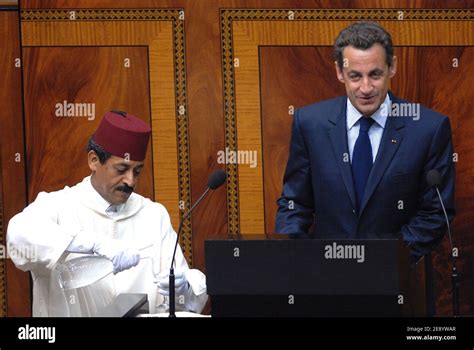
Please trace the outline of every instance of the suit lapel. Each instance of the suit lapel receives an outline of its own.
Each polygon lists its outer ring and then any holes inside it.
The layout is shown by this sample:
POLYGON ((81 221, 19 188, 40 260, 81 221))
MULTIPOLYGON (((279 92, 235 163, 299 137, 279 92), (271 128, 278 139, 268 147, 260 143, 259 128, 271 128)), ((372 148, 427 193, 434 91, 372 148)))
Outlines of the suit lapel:
MULTIPOLYGON (((366 206, 376 187, 384 174, 386 169, 392 160, 395 154, 399 148, 403 138, 403 129, 405 125, 405 121, 403 117, 392 117, 388 116, 387 120, 376 158, 368 179, 364 196, 359 213, 359 217, 366 206)), ((400 100, 392 95, 390 95, 392 103, 400 103, 400 100)))
POLYGON ((356 207, 356 200, 351 169, 347 140, 346 119, 346 115, 347 97, 343 97, 339 105, 329 118, 329 122, 334 126, 329 131, 329 137, 331 141, 337 164, 342 176, 344 184, 349 195, 351 201, 354 208, 356 207))

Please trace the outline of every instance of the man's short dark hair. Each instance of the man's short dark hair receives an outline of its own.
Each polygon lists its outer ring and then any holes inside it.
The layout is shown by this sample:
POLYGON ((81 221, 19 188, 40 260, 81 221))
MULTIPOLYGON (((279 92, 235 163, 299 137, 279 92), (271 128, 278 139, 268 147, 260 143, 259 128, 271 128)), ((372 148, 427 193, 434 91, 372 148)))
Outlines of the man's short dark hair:
POLYGON ((88 142, 87 148, 87 152, 92 151, 94 151, 97 155, 101 164, 105 164, 108 159, 111 158, 112 154, 106 151, 99 145, 94 141, 93 137, 91 137, 88 142))
POLYGON ((368 21, 357 22, 349 26, 340 32, 334 44, 334 56, 340 69, 343 70, 343 49, 348 46, 352 46, 358 49, 366 50, 378 42, 385 50, 386 62, 389 67, 392 65, 393 57, 393 46, 391 36, 385 29, 376 22, 368 21))

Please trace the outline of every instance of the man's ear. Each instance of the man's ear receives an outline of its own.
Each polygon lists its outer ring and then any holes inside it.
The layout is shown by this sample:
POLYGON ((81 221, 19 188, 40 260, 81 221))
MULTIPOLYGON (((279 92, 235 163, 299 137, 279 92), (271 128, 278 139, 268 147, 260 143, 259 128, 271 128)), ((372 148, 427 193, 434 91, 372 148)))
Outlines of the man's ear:
POLYGON ((340 82, 345 83, 343 72, 341 68, 339 66, 337 61, 334 61, 335 65, 337 77, 340 82))
POLYGON ((100 162, 99 158, 96 153, 92 150, 88 152, 88 164, 90 169, 93 173, 97 171, 97 167, 99 166, 100 162))
POLYGON ((392 60, 392 64, 389 68, 389 77, 391 78, 396 74, 397 68, 397 57, 395 56, 393 56, 392 60))

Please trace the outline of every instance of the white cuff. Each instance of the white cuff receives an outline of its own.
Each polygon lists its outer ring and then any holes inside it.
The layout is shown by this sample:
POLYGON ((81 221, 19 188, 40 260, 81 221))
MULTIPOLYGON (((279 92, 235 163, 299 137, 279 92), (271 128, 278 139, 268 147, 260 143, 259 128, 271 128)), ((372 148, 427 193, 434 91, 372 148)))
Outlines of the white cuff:
POLYGON ((195 295, 198 296, 204 293, 206 293, 207 290, 206 285, 206 276, 200 271, 196 269, 189 269, 185 271, 185 277, 195 295))

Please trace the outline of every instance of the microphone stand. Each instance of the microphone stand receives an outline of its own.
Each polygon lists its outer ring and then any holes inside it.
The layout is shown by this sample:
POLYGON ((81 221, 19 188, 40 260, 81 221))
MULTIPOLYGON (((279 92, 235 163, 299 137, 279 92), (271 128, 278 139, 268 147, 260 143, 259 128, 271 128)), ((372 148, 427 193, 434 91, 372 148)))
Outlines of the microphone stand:
POLYGON ((439 191, 438 186, 434 186, 440 199, 440 202, 446 219, 449 237, 451 250, 450 254, 452 259, 452 273, 451 277, 452 287, 453 317, 460 317, 459 296, 459 274, 456 267, 456 259, 453 253, 453 244, 448 217, 443 203, 441 195, 439 191))
POLYGON ((202 200, 209 192, 211 189, 209 186, 205 191, 199 198, 195 203, 189 210, 181 219, 179 224, 178 231, 174 248, 171 264, 169 276, 169 318, 176 318, 175 309, 175 281, 174 268, 175 256, 179 240, 180 234, 181 233, 183 224, 186 218, 190 215, 193 210, 202 200))

